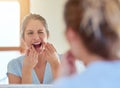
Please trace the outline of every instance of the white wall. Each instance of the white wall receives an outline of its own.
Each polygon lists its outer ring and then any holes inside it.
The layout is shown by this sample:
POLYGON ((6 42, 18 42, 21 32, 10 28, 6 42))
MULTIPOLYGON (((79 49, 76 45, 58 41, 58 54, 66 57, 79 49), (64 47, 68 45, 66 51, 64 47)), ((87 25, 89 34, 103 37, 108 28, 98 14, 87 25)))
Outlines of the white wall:
POLYGON ((30 3, 30 10, 32 13, 36 13, 41 15, 42 16, 47 20, 48 26, 50 33, 49 41, 54 45, 58 52, 59 53, 63 53, 70 48, 69 47, 69 46, 67 42, 66 41, 64 33, 65 25, 64 26, 63 13, 64 5, 66 1, 67 0, 31 0, 30 3))

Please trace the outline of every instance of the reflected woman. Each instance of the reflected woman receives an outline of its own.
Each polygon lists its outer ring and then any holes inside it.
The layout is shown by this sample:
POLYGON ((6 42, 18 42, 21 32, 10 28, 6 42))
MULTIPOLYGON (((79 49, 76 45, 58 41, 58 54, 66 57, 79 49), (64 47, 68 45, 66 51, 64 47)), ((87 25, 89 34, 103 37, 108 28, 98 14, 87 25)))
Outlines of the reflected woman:
POLYGON ((26 54, 17 58, 12 60, 8 63, 7 72, 8 77, 10 85, 11 84, 47 84, 52 82, 52 80, 56 78, 57 74, 57 70, 59 66, 60 62, 59 56, 58 55, 53 45, 47 42, 47 40, 49 36, 49 32, 47 26, 46 20, 41 16, 37 14, 28 14, 23 21, 22 26, 22 33, 21 31, 22 38, 25 43, 27 47, 26 50, 26 54))

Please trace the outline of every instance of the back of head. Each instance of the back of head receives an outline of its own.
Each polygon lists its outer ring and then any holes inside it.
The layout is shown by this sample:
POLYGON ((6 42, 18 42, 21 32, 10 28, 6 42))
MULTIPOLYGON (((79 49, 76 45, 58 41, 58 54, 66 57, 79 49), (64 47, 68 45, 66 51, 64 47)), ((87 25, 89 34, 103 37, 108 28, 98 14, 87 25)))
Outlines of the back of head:
POLYGON ((90 53, 96 54, 102 57, 106 60, 111 60, 116 57, 117 57, 117 53, 119 50, 119 46, 120 28, 120 1, 118 0, 68 0, 68 1, 65 8, 64 16, 66 24, 67 27, 71 27, 81 38, 83 41, 83 43, 90 53))

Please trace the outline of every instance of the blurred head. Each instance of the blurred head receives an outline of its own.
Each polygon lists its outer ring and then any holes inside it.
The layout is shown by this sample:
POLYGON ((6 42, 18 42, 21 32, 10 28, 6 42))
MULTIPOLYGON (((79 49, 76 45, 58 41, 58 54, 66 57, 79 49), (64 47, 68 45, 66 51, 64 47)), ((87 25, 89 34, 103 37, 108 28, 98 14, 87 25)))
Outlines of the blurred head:
POLYGON ((84 50, 86 51, 90 54, 92 54, 97 55, 103 58, 103 60, 111 60, 117 57, 118 57, 117 53, 119 50, 119 45, 120 27, 120 4, 119 0, 68 0, 68 2, 66 4, 64 13, 64 17, 66 25, 66 35, 71 47, 71 49, 73 53, 76 57, 80 58, 85 54, 81 52, 84 50))
POLYGON ((46 20, 41 16, 37 14, 31 14, 27 15, 24 19, 22 24, 22 28, 21 35, 23 39, 27 46, 28 48, 29 46, 29 48, 33 45, 38 52, 40 48, 44 46, 42 45, 47 42, 47 39, 49 35, 49 32, 47 26, 46 20))

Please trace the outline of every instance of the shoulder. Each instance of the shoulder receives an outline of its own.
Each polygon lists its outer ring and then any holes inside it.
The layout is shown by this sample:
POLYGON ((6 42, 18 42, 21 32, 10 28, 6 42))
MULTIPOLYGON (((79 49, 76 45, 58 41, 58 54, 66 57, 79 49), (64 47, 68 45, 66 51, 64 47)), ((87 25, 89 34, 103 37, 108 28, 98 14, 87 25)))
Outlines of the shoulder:
POLYGON ((58 79, 54 82, 54 87, 57 88, 76 88, 81 85, 78 84, 81 84, 76 82, 81 81, 75 78, 77 77, 78 79, 78 75, 74 75, 76 76, 67 77, 63 77, 58 79))
POLYGON ((23 63, 24 56, 20 56, 20 57, 14 59, 9 62, 7 66, 7 74, 10 73, 15 74, 13 75, 21 76, 22 63, 23 63))
POLYGON ((99 77, 95 77, 98 75, 94 74, 93 70, 94 72, 94 68, 90 68, 92 67, 85 69, 84 71, 79 74, 76 74, 72 76, 68 77, 64 77, 59 79, 54 82, 55 86, 55 88, 80 88, 78 87, 82 86, 82 88, 96 88, 92 86, 96 86, 92 84, 97 82, 95 82, 98 78, 99 77), (92 82, 91 80, 92 78, 92 82))
POLYGON ((11 60, 8 64, 8 65, 17 64, 22 64, 23 60, 25 56, 23 56, 25 55, 21 56, 11 60))
MULTIPOLYGON (((119 75, 120 61, 119 63, 117 62, 118 63, 114 62, 111 63, 107 62, 97 62, 90 64, 85 70, 85 71, 80 74, 72 76, 73 77, 65 77, 60 79, 55 82, 55 88, 79 88, 81 86, 83 88, 102 88, 100 87, 105 88, 114 88, 117 84, 117 86, 120 86, 118 83, 119 81, 120 80, 116 78, 119 78, 120 74, 119 75), (112 81, 115 80, 114 82, 112 81)), ((118 88, 120 87, 116 87, 118 88)))

